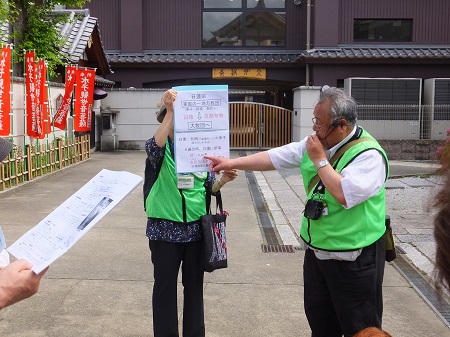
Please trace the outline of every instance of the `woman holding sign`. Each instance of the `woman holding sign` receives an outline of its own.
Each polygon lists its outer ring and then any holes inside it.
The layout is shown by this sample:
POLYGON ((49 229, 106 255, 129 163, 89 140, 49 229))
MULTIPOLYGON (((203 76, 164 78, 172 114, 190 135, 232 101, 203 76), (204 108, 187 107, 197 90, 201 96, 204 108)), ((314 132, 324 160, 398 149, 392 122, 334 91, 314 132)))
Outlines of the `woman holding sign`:
POLYGON ((157 119, 161 124, 153 136, 146 143, 147 158, 145 171, 144 194, 145 209, 148 217, 146 234, 149 239, 149 244, 154 271, 154 282, 152 302, 154 337, 169 336, 178 336, 177 287, 178 272, 181 264, 182 280, 184 291, 183 320, 183 337, 205 336, 203 296, 203 278, 204 274, 201 256, 201 228, 200 217, 206 213, 205 191, 209 191, 213 194, 230 181, 234 180, 238 174, 237 169, 224 172, 220 179, 216 179, 214 173, 204 172, 198 172, 190 174, 177 175, 175 170, 174 151, 174 102, 178 93, 174 90, 168 90, 163 94, 161 107, 157 114, 157 119))

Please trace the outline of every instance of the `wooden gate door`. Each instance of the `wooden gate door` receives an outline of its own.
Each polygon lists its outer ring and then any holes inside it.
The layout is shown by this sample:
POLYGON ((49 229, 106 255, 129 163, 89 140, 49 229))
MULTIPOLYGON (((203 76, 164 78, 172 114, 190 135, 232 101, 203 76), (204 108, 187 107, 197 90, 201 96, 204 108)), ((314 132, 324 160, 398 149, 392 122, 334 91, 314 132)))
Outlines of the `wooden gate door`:
POLYGON ((229 102, 230 129, 230 149, 237 149, 243 148, 250 149, 266 149, 283 145, 292 142, 292 111, 275 106, 261 103, 245 102, 229 102))

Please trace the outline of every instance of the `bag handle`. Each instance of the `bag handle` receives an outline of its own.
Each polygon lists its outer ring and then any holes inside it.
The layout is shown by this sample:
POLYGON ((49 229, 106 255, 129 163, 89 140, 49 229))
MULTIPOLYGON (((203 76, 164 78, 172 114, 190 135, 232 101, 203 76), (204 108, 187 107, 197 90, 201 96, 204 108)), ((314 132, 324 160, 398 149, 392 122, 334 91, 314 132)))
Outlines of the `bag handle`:
POLYGON ((211 193, 208 189, 206 192, 206 212, 207 214, 211 214, 211 207, 210 209, 211 201, 211 193))
MULTIPOLYGON (((223 207, 221 194, 220 190, 215 193, 216 201, 216 214, 218 209, 219 210, 221 215, 223 212, 223 207)), ((206 210, 207 214, 211 214, 211 197, 212 195, 210 191, 206 191, 206 210)))
MULTIPOLYGON (((339 160, 348 149, 357 144, 365 141, 369 141, 373 139, 368 137, 364 137, 352 141, 346 144, 339 149, 333 156, 329 161, 331 166, 334 166, 334 163, 339 160)), ((311 180, 309 185, 308 188, 308 194, 309 194, 313 187, 317 184, 320 179, 319 175, 317 173, 311 180)))
POLYGON ((223 207, 221 194, 220 189, 217 193, 216 191, 216 214, 218 209, 219 210, 221 215, 223 212, 223 207))

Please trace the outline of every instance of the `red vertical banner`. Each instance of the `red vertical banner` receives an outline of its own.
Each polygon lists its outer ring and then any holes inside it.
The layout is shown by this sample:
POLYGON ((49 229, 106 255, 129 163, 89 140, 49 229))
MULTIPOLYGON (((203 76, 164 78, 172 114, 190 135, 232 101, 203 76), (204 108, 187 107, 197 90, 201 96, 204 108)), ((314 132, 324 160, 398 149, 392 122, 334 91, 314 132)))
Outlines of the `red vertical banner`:
POLYGON ((62 130, 66 129, 67 120, 67 116, 70 110, 71 106, 72 93, 73 91, 75 80, 75 76, 76 66, 67 66, 66 68, 65 91, 62 103, 60 107, 55 115, 53 122, 54 126, 62 130))
POLYGON ((0 136, 9 136, 11 132, 11 97, 10 93, 11 89, 11 46, 3 46, 0 59, 0 136))
POLYGON ((26 81, 26 125, 27 135, 31 137, 37 138, 39 134, 38 131, 38 110, 36 96, 36 71, 35 56, 34 51, 30 51, 25 53, 26 81))
POLYGON ((77 69, 76 74, 76 78, 74 116, 74 130, 80 132, 87 131, 91 131, 91 122, 93 99, 93 94, 95 78, 95 69, 77 69))
POLYGON ((51 131, 51 124, 48 97, 47 69, 46 61, 43 59, 38 61, 38 76, 39 88, 36 89, 40 91, 35 94, 38 99, 39 111, 39 115, 41 119, 41 131, 39 134, 39 138, 43 139, 42 138, 51 131))
POLYGON ((42 78, 42 68, 44 64, 41 59, 37 64, 36 71, 35 91, 36 105, 37 106, 36 113, 37 138, 41 139, 45 137, 44 126, 44 119, 43 112, 44 114, 43 101, 42 97, 43 95, 42 87, 43 89, 43 83, 46 79, 42 78))

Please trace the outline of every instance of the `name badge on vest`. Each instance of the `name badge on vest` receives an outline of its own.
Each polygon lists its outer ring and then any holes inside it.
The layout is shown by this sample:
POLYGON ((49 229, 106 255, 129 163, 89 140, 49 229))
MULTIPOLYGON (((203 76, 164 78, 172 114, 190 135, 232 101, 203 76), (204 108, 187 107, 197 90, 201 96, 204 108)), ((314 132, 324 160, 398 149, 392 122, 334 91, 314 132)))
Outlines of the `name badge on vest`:
POLYGON ((192 175, 188 174, 178 174, 177 177, 177 185, 178 189, 187 189, 194 188, 194 178, 192 175))

